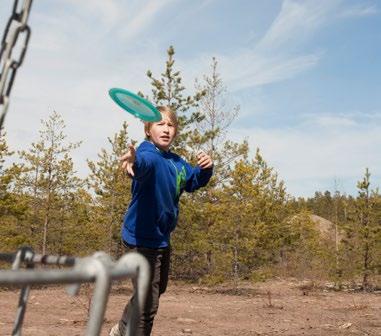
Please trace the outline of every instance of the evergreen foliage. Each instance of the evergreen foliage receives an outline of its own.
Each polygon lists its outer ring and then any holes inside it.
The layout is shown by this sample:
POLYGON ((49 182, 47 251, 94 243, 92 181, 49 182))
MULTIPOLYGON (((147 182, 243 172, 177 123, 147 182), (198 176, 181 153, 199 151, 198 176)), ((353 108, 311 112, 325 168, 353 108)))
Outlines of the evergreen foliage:
POLYGON ((74 195, 82 186, 82 181, 75 174, 73 163, 70 153, 80 145, 80 143, 66 143, 65 126, 63 119, 58 113, 54 112, 48 119, 42 122, 42 127, 39 132, 40 136, 38 141, 32 143, 30 150, 23 150, 19 152, 21 163, 18 167, 20 171, 14 186, 15 193, 26 205, 28 213, 24 232, 28 237, 28 242, 35 250, 45 254, 57 250, 64 238, 71 211, 69 200, 74 199, 74 195))
POLYGON ((91 190, 94 194, 91 216, 92 237, 97 243, 97 248, 103 250, 112 255, 119 256, 124 252, 121 244, 120 233, 121 224, 130 199, 130 195, 131 181, 128 177, 122 170, 120 166, 119 157, 127 151, 128 145, 131 141, 128 136, 128 127, 127 123, 123 123, 121 130, 112 138, 108 138, 109 145, 111 145, 111 150, 102 149, 98 156, 98 162, 88 161, 88 165, 91 172, 88 178, 88 184, 91 190))
MULTIPOLYGON (((184 86, 181 72, 175 68, 174 47, 169 47, 164 72, 157 79, 149 70, 147 74, 152 86, 152 100, 159 105, 170 105, 176 112, 180 121, 179 134, 173 150, 192 163, 196 163, 196 154, 201 149, 209 153, 214 160, 214 176, 208 185, 195 193, 182 196, 179 222, 172 238, 173 248, 172 277, 214 283, 244 279, 258 280, 271 275, 292 276, 317 279, 333 279, 339 288, 346 281, 360 282, 364 291, 377 286, 381 272, 381 197, 377 188, 371 188, 371 176, 368 168, 358 184, 357 197, 342 194, 338 191, 316 191, 314 197, 296 199, 287 194, 286 187, 258 149, 252 154, 247 141, 235 142, 229 139, 229 130, 239 112, 239 107, 229 104, 227 90, 219 73, 217 59, 212 59, 211 72, 195 82, 194 92, 184 86), (323 232, 317 217, 327 225, 330 233, 323 232)), ((121 170, 119 158, 134 141, 129 138, 127 122, 123 124, 119 131, 108 139, 108 148, 100 150, 97 161, 87 161, 90 172, 86 180, 80 179, 75 171, 71 154, 81 144, 66 141, 64 120, 56 111, 43 122, 38 140, 25 149, 18 152, 19 163, 6 165, 15 154, 8 147, 4 132, 0 132, 0 251, 12 251, 27 244, 40 253, 86 255, 102 249, 116 258, 124 252, 120 238, 121 225, 130 200, 131 179, 121 170)))
POLYGON ((167 57, 166 66, 163 72, 159 78, 154 77, 152 71, 148 70, 147 75, 151 81, 152 89, 152 99, 155 104, 169 106, 176 112, 178 120, 178 134, 172 146, 173 151, 184 157, 188 157, 188 148, 186 147, 187 141, 194 131, 194 123, 200 122, 204 118, 203 114, 195 110, 198 105, 198 103, 205 93, 201 90, 196 91, 194 94, 188 95, 186 93, 186 89, 183 85, 183 81, 180 71, 174 69, 175 59, 174 60, 175 50, 171 45, 167 51, 167 57))

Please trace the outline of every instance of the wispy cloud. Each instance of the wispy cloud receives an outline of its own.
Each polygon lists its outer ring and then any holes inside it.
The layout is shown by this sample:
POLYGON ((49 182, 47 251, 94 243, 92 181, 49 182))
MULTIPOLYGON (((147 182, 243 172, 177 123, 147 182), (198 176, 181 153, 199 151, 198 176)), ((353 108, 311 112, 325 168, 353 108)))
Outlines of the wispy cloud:
POLYGON ((301 115, 300 123, 299 125, 305 128, 315 128, 316 126, 320 128, 342 131, 351 131, 349 128, 360 130, 365 128, 370 128, 375 125, 381 125, 381 113, 376 111, 372 113, 350 112, 344 114, 342 113, 333 114, 323 113, 316 115, 307 114, 301 115))
POLYGON ((313 34, 316 31, 326 24, 330 17, 337 9, 341 1, 339 0, 306 1, 284 0, 280 11, 267 31, 256 45, 249 49, 242 50, 237 50, 235 54, 231 55, 220 55, 216 57, 221 60, 223 71, 223 75, 229 87, 233 90, 240 90, 245 88, 274 83, 291 78, 317 65, 325 53, 320 50, 314 50, 307 53, 305 49, 305 43, 313 34))
MULTIPOLYGON (((367 166, 371 172, 377 172, 381 164, 381 157, 377 154, 381 145, 381 121, 379 113, 371 113, 369 117, 374 121, 369 123, 362 119, 359 113, 351 116, 339 116, 327 113, 321 116, 305 116, 301 119, 299 124, 291 128, 278 127, 269 129, 254 127, 236 130, 231 135, 237 139, 246 136, 249 140, 251 148, 259 147, 270 165, 274 167, 286 184, 291 194, 301 196, 311 196, 317 190, 331 189, 335 178, 346 181, 342 191, 353 194, 357 182, 367 166)), ((381 182, 376 180, 376 185, 381 182)))
POLYGON ((164 8, 173 2, 178 0, 161 0, 163 1, 150 0, 147 4, 142 4, 137 8, 135 8, 133 13, 129 16, 129 20, 123 26, 119 31, 119 35, 125 43, 137 36, 142 30, 149 28, 151 23, 164 8))
POLYGON ((276 55, 272 57, 265 57, 261 55, 250 52, 246 54, 242 54, 228 58, 224 56, 220 57, 222 68, 222 73, 224 78, 228 84, 229 88, 234 91, 250 87, 260 86, 281 81, 292 77, 315 66, 319 61, 322 55, 320 52, 314 54, 304 55, 297 55, 293 57, 284 57, 276 55))
POLYGON ((343 9, 343 11, 338 15, 341 17, 347 18, 358 17, 363 17, 375 15, 379 14, 380 12, 376 5, 374 4, 360 4, 362 5, 358 5, 343 9))
POLYGON ((352 118, 348 116, 341 115, 326 115, 322 114, 324 115, 309 116, 307 120, 304 125, 317 126, 324 129, 334 128, 336 129, 338 128, 342 130, 343 128, 352 127, 358 125, 358 124, 355 119, 352 118))
POLYGON ((309 0, 305 1, 291 0, 285 0, 282 4, 281 10, 264 36, 255 49, 265 52, 276 49, 284 49, 288 50, 296 46, 302 48, 302 43, 325 24, 327 23, 334 12, 339 6, 342 0, 323 0, 319 1, 309 0))
MULTIPOLYGON (((174 29, 180 27, 176 34, 161 23, 162 17, 166 19, 174 12, 180 12, 177 23, 190 22, 202 28, 217 24, 216 29, 222 36, 227 22, 213 21, 217 10, 229 8, 245 13, 246 7, 227 2, 225 7, 215 0, 188 2, 177 0, 125 0, 56 0, 53 5, 46 1, 35 1, 31 15, 31 25, 33 33, 24 64, 20 69, 12 91, 11 103, 6 125, 12 149, 23 149, 38 136, 39 122, 55 109, 64 115, 70 139, 85 141, 74 157, 83 175, 87 173, 85 158, 94 159, 100 148, 108 145, 106 139, 119 130, 124 119, 131 124, 130 135, 139 141, 143 134, 140 123, 122 111, 109 99, 107 92, 110 87, 117 86, 150 93, 150 86, 145 74, 147 69, 153 70, 155 76, 160 76, 166 61, 165 49, 172 43, 176 47, 187 33, 191 35, 190 24, 176 25, 174 29), (206 12, 202 22, 199 17, 206 12)), ((241 31, 237 22, 232 21, 234 32, 243 35, 245 42, 209 46, 210 40, 205 41, 201 35, 188 46, 183 44, 176 55, 176 69, 181 70, 186 88, 193 87, 193 79, 211 71, 209 67, 213 55, 217 58, 224 83, 240 104, 249 106, 241 113, 253 115, 259 109, 262 116, 269 111, 304 113, 284 106, 268 95, 267 85, 283 82, 316 68, 322 60, 330 56, 324 48, 323 34, 319 36, 319 43, 315 43, 315 37, 332 23, 340 21, 340 17, 357 17, 375 15, 380 11, 371 3, 354 6, 342 0, 284 0, 280 8, 272 6, 261 28, 254 27, 256 39, 250 39, 249 31, 241 31)), ((270 165, 274 166, 295 196, 322 188, 316 181, 330 181, 335 176, 356 180, 366 166, 373 170, 381 166, 381 156, 376 154, 381 146, 381 113, 376 111, 339 114, 321 113, 315 107, 316 115, 302 115, 301 119, 293 118, 292 128, 281 125, 268 129, 247 125, 234 130, 235 140, 240 141, 247 135, 252 148, 259 146, 270 165), (307 181, 311 182, 310 189, 306 188, 307 181)), ((11 10, 7 2, 0 1, 0 22, 5 23, 11 10)), ((276 91, 302 100, 297 94, 292 95, 287 85, 278 85, 276 91)), ((318 87, 319 83, 311 83, 311 90, 322 90, 318 93, 325 94, 325 88, 318 87)), ((370 108, 378 109, 378 101, 374 102, 370 108)), ((355 107, 361 109, 363 105, 360 101, 355 107)), ((325 101, 328 110, 329 102, 325 101)))
POLYGON ((108 1, 100 0, 80 0, 82 1, 74 0, 60 0, 63 6, 64 5, 70 4, 72 10, 81 15, 85 16, 89 16, 96 17, 100 24, 111 25, 115 24, 119 19, 125 15, 125 10, 122 2, 117 0, 106 0, 108 1))

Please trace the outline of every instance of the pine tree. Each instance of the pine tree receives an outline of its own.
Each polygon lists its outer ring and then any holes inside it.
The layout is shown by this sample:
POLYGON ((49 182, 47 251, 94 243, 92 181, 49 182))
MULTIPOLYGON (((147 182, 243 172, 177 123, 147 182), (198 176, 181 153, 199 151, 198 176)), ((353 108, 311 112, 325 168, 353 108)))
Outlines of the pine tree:
POLYGON ((209 231, 213 225, 211 218, 205 215, 215 206, 216 193, 218 194, 223 183, 229 176, 234 161, 247 156, 248 146, 246 140, 241 144, 226 140, 229 126, 237 115, 239 107, 235 105, 232 109, 225 103, 227 91, 220 76, 217 71, 217 61, 213 59, 210 75, 205 75, 202 82, 196 81, 196 92, 205 92, 199 101, 198 111, 205 117, 194 124, 195 128, 189 135, 187 139, 188 156, 192 164, 196 165, 196 155, 199 150, 203 150, 213 157, 214 169, 213 177, 206 187, 193 194, 183 196, 181 203, 181 213, 178 226, 173 238, 174 252, 174 268, 177 274, 182 274, 195 279, 204 272, 211 273, 213 268, 213 251, 210 247, 210 242, 206 239, 209 231), (191 262, 193 266, 187 270, 185 266, 191 262), (199 267, 194 267, 197 259, 199 267))
POLYGON ((3 129, 0 132, 0 219, 1 223, 0 228, 0 250, 14 252, 20 245, 24 244, 27 239, 27 235, 22 225, 24 217, 27 211, 24 201, 13 192, 13 185, 20 172, 17 166, 6 167, 5 162, 15 153, 9 150, 6 140, 6 135, 3 129))
POLYGON ((370 171, 366 169, 363 179, 357 183, 358 193, 357 198, 349 197, 346 200, 346 220, 343 224, 344 235, 340 245, 340 256, 342 263, 343 279, 350 279, 355 281, 358 276, 361 276, 362 287, 365 291, 371 288, 371 279, 374 274, 378 274, 381 269, 379 261, 381 257, 381 198, 378 189, 371 190, 370 171))
POLYGON ((100 244, 102 249, 115 256, 119 256, 123 250, 121 245, 120 232, 121 224, 130 199, 130 193, 131 181, 121 168, 119 157, 127 152, 130 140, 128 136, 127 123, 123 123, 122 129, 112 138, 107 138, 111 147, 111 151, 107 151, 106 149, 102 149, 98 156, 98 162, 88 161, 88 165, 91 171, 88 181, 89 186, 95 195, 94 204, 92 211, 92 221, 95 229, 100 235, 100 244))
POLYGON ((84 256, 93 254, 94 252, 102 249, 101 238, 97 229, 92 220, 92 197, 85 189, 79 188, 74 192, 66 194, 66 196, 61 199, 62 204, 58 217, 59 222, 63 224, 56 232, 56 253, 60 255, 67 255, 84 256))
POLYGON ((214 178, 217 184, 223 183, 229 175, 231 170, 231 165, 241 157, 246 158, 248 153, 248 144, 246 140, 241 143, 236 143, 227 139, 228 132, 229 128, 239 113, 240 108, 238 105, 231 107, 227 102, 227 90, 220 75, 217 70, 218 62, 213 57, 211 67, 211 74, 203 76, 203 82, 196 81, 196 89, 200 92, 205 92, 199 102, 199 112, 205 117, 197 123, 197 128, 188 141, 189 147, 193 149, 194 155, 199 149, 203 149, 212 156, 214 163, 214 178))
POLYGON ((222 189, 216 190, 211 201, 202 213, 194 211, 187 224, 201 220, 205 229, 199 231, 200 237, 204 236, 201 240, 198 247, 200 251, 211 258, 205 258, 201 255, 196 256, 200 263, 200 275, 204 270, 204 274, 220 280, 232 278, 236 280, 240 278, 249 276, 256 270, 265 265, 277 262, 279 258, 279 253, 283 240, 282 222, 288 215, 286 204, 287 196, 283 182, 278 180, 278 176, 266 163, 258 150, 253 161, 241 160, 234 166, 229 182, 222 189))
POLYGON ((9 196, 10 198, 9 188, 12 178, 12 176, 8 168, 5 168, 5 162, 7 158, 11 157, 15 152, 10 152, 5 138, 6 134, 2 128, 0 131, 0 199, 1 203, 0 208, 1 209, 0 214, 2 215, 7 212, 7 208, 9 205, 9 196))
POLYGON ((202 120, 203 119, 203 115, 195 110, 201 97, 205 94, 203 91, 197 91, 192 95, 185 95, 186 89, 183 85, 183 80, 180 71, 174 68, 175 62, 174 56, 175 51, 172 45, 167 51, 168 58, 166 62, 166 68, 159 78, 154 78, 152 71, 148 70, 147 73, 148 78, 151 80, 153 100, 155 104, 169 106, 177 113, 179 123, 178 128, 178 134, 172 146, 173 151, 183 156, 188 157, 188 150, 186 147, 187 138, 194 132, 194 124, 202 120))
POLYGON ((82 182, 75 174, 70 153, 80 145, 80 142, 74 143, 66 143, 67 136, 64 134, 65 124, 62 118, 57 112, 53 112, 46 121, 42 120, 42 128, 39 132, 40 136, 38 141, 31 144, 31 148, 27 151, 23 150, 18 153, 22 162, 21 167, 22 171, 14 190, 28 199, 30 210, 30 236, 36 249, 39 250, 44 254, 49 250, 54 250, 55 232, 63 226, 59 219, 59 215, 62 203, 62 198, 65 198, 68 193, 72 193, 81 186, 82 182))
POLYGON ((290 214, 283 223, 283 242, 281 250, 281 258, 279 266, 280 272, 283 276, 291 276, 303 279, 308 278, 317 279, 325 279, 330 276, 330 271, 335 271, 335 251, 334 246, 331 241, 322 236, 313 220, 309 211, 303 210, 297 213, 290 214))
POLYGON ((369 278, 374 270, 376 246, 380 247, 379 240, 377 243, 377 238, 380 238, 381 224, 381 217, 379 217, 379 206, 380 208, 378 190, 370 190, 370 173, 367 167, 364 176, 362 180, 358 182, 357 186, 359 195, 356 204, 357 233, 359 241, 359 252, 361 256, 362 286, 364 290, 368 290, 370 286, 369 278))

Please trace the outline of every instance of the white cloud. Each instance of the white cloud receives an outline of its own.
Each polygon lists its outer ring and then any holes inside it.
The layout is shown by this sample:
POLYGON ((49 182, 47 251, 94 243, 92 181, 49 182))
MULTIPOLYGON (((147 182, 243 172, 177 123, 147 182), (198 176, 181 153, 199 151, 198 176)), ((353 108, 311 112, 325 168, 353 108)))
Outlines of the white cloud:
POLYGON ((120 19, 125 16, 125 11, 124 7, 123 2, 116 0, 79 0, 61 0, 61 4, 65 5, 69 4, 71 10, 73 10, 78 14, 83 17, 96 17, 100 24, 109 25, 115 24, 120 19))
POLYGON ((348 112, 344 114, 342 113, 333 114, 323 113, 313 115, 311 114, 305 114, 301 116, 301 121, 300 126, 303 126, 305 128, 315 128, 316 126, 328 129, 348 130, 348 128, 352 128, 357 127, 357 129, 369 128, 373 125, 381 125, 381 113, 377 111, 365 113, 359 112, 348 112))
POLYGON ((126 23, 120 29, 119 33, 124 43, 128 42, 134 38, 143 30, 148 28, 153 20, 156 19, 161 10, 176 0, 163 0, 159 1, 151 0, 146 3, 140 6, 140 8, 136 8, 132 15, 126 23))
POLYGON ((256 49, 266 51, 282 48, 288 49, 295 44, 300 45, 307 38, 308 38, 329 20, 330 16, 335 12, 342 0, 322 0, 318 1, 312 0, 303 1, 295 0, 286 0, 283 1, 281 10, 269 29, 259 43, 256 49))
POLYGON ((292 57, 282 57, 282 55, 275 55, 271 57, 265 57, 250 51, 244 54, 242 53, 233 57, 220 57, 221 61, 222 75, 230 89, 234 91, 250 87, 260 86, 277 82, 291 78, 304 71, 317 65, 321 57, 322 53, 318 53, 306 55, 299 55, 292 57))
MULTIPOLYGON (((161 40, 153 39, 156 24, 164 12, 174 7, 176 0, 153 1, 81 0, 56 0, 53 6, 42 1, 33 3, 31 16, 32 26, 32 37, 23 66, 19 69, 12 93, 6 126, 12 149, 23 149, 36 139, 41 119, 45 119, 54 110, 62 114, 68 126, 67 130, 72 141, 84 140, 83 146, 76 151, 74 159, 84 175, 87 158, 94 159, 101 148, 107 146, 106 138, 119 130, 123 121, 127 120, 131 125, 131 136, 139 140, 143 137, 140 122, 126 114, 109 99, 107 92, 110 87, 123 87, 134 91, 143 90, 149 94, 150 86, 145 74, 147 69, 153 70, 155 76, 160 76, 166 59, 165 51, 168 45, 163 45, 161 40)), ((261 95, 262 86, 287 80, 317 66, 323 57, 327 56, 321 46, 310 43, 316 34, 340 15, 347 17, 375 14, 379 10, 371 4, 345 8, 343 0, 310 0, 306 1, 284 0, 280 12, 274 14, 273 22, 255 45, 231 45, 212 53, 197 54, 197 46, 190 45, 192 52, 185 49, 176 55, 176 68, 181 70, 186 87, 193 87, 193 79, 209 72, 209 66, 214 55, 219 62, 222 77, 229 91, 234 91, 236 100, 245 100, 241 89, 254 88, 252 93, 246 90, 251 99, 256 95, 258 104, 269 104, 261 95)), ((289 190, 297 195, 318 189, 317 181, 329 180, 336 176, 348 178, 358 177, 366 166, 374 170, 381 165, 381 156, 375 155, 381 144, 380 113, 357 114, 305 116, 301 123, 292 129, 263 129, 255 128, 235 130, 237 142, 248 136, 253 149, 259 145, 267 159, 285 180, 289 190)), ((189 22, 197 23, 198 10, 215 10, 220 2, 208 0, 194 4, 190 12, 179 13, 185 16, 190 15, 189 22)), ((0 2, 0 19, 4 17, 6 3, 0 2)), ((172 35, 169 31, 162 39, 170 42, 172 35)), ((251 105, 250 110, 241 112, 252 114, 254 109, 251 105)))
POLYGON ((319 1, 311 0, 304 1, 296 0, 284 0, 279 12, 268 29, 255 46, 244 48, 239 48, 230 53, 224 53, 204 54, 182 63, 182 69, 192 69, 188 71, 195 77, 202 73, 208 73, 206 64, 210 64, 211 57, 216 57, 220 64, 222 76, 229 89, 233 91, 261 86, 286 80, 294 77, 318 65, 322 58, 326 55, 318 45, 315 50, 310 51, 306 50, 306 44, 312 40, 315 34, 335 20, 339 12, 355 15, 376 13, 377 9, 372 5, 347 8, 342 0, 323 0, 319 1))
MULTIPOLYGON (((265 159, 279 174, 280 178, 284 180, 290 193, 296 196, 311 196, 315 191, 320 190, 325 186, 331 188, 335 179, 347 181, 343 188, 345 192, 353 193, 357 183, 367 166, 371 172, 377 172, 381 164, 381 157, 377 154, 381 145, 381 123, 376 114, 373 119, 379 121, 372 123, 362 123, 350 117, 339 117, 328 114, 324 116, 302 121, 298 126, 291 128, 280 128, 266 129, 257 127, 235 130, 232 135, 236 140, 248 137, 251 149, 259 147, 265 159)), ((381 181, 377 180, 373 182, 380 186, 381 181)))
POLYGON ((348 116, 332 115, 318 115, 316 116, 310 116, 309 115, 307 124, 314 125, 324 128, 338 127, 341 128, 348 127, 352 127, 357 125, 357 122, 353 119, 348 116))
POLYGON ((362 5, 358 5, 343 9, 343 11, 338 15, 341 17, 347 18, 358 17, 372 16, 373 15, 379 14, 379 10, 376 6, 375 4, 360 4, 362 5))
POLYGON ((197 64, 215 56, 220 61, 223 77, 229 89, 236 91, 247 88, 269 84, 289 79, 316 66, 324 54, 321 50, 317 51, 306 52, 304 44, 316 31, 326 24, 329 19, 339 7, 341 0, 306 1, 285 0, 280 11, 267 31, 254 47, 243 49, 236 49, 233 54, 206 55, 192 62, 189 67, 198 68, 205 67, 197 64))

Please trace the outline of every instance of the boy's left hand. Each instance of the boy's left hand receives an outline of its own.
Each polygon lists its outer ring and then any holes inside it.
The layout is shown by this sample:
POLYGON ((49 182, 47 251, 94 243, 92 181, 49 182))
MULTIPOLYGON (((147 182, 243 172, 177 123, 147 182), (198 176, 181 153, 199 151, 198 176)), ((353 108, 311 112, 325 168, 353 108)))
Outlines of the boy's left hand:
POLYGON ((123 155, 119 158, 122 163, 122 169, 131 177, 135 176, 134 175, 134 172, 133 167, 135 159, 136 153, 135 147, 133 145, 129 145, 128 147, 129 149, 127 153, 123 155))
POLYGON ((204 152, 202 151, 200 151, 197 155, 197 164, 199 165, 201 169, 207 169, 213 167, 213 162, 210 156, 204 152))

